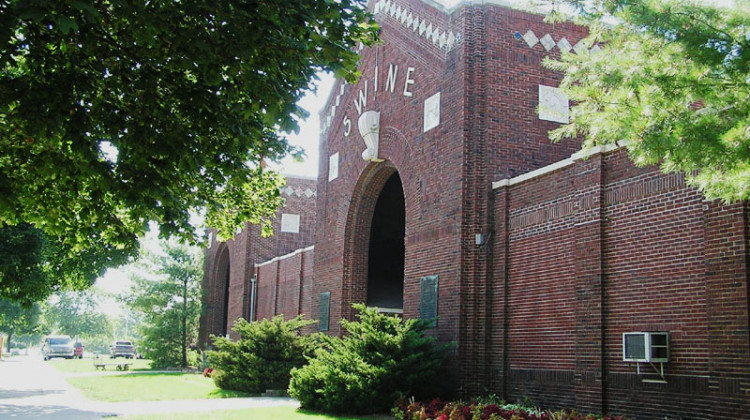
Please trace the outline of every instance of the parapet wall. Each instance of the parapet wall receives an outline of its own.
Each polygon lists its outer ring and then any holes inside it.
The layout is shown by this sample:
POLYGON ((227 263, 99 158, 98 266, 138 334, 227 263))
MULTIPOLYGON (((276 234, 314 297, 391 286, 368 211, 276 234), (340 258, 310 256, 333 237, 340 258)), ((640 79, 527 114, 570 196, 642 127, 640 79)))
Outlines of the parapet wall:
MULTIPOLYGON (((257 281, 257 292, 255 300, 256 309, 253 319, 270 319, 277 315, 283 315, 286 320, 305 314, 307 319, 311 313, 311 294, 313 277, 314 247, 308 247, 280 257, 275 258, 270 261, 255 265, 255 274, 257 281)), ((317 329, 311 327, 311 331, 317 329)))
POLYGON ((744 204, 728 205, 706 201, 698 191, 685 185, 683 174, 662 174, 655 168, 634 168, 623 151, 602 151, 586 158, 580 154, 540 172, 495 183, 494 202, 496 219, 493 263, 491 355, 498 393, 510 399, 530 398, 543 406, 571 406, 583 410, 657 418, 670 417, 695 418, 697 413, 712 418, 746 418, 750 413, 750 346, 748 322, 747 209, 744 204), (638 364, 622 360, 622 333, 642 331, 669 331, 669 362, 664 364, 663 378, 647 363, 638 364))

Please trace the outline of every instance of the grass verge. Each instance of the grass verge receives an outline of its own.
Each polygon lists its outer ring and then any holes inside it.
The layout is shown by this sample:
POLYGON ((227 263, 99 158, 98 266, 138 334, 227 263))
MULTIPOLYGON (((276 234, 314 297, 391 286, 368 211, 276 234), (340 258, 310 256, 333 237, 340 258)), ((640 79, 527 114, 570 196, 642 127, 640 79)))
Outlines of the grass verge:
POLYGON ((65 378, 68 382, 80 390, 85 397, 94 400, 110 402, 135 401, 154 401, 188 399, 200 399, 246 397, 251 395, 241 392, 224 390, 217 388, 212 380, 201 375, 186 373, 136 373, 130 374, 103 376, 88 376, 65 378))
POLYGON ((293 407, 284 406, 282 407, 276 407, 245 409, 227 410, 223 410, 195 413, 175 413, 171 414, 163 413, 148 415, 143 415, 125 416, 124 419, 129 420, 201 420, 205 419, 220 420, 237 420, 260 419, 289 420, 382 420, 391 418, 387 416, 374 416, 357 417, 335 416, 310 412, 305 410, 301 410, 293 407))

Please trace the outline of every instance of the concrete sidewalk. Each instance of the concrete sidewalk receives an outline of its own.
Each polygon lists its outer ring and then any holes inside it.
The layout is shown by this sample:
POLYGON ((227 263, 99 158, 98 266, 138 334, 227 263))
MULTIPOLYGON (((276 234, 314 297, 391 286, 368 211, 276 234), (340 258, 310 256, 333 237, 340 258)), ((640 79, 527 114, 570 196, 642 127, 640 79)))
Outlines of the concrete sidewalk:
POLYGON ((84 420, 135 414, 175 413, 182 412, 207 412, 215 410, 267 407, 276 406, 299 406, 298 402, 290 398, 277 398, 265 397, 136 402, 96 402, 84 398, 78 390, 66 382, 62 373, 43 361, 40 356, 17 356, 0 360, 0 418, 9 419, 84 420))

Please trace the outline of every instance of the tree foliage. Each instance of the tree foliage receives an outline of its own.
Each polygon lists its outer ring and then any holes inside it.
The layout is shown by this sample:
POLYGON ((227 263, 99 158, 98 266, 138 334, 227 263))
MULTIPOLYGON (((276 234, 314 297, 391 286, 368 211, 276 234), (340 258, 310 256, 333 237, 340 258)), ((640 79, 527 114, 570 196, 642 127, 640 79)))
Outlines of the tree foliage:
POLYGON ((158 223, 162 234, 195 241, 195 231, 189 220, 192 213, 205 210, 208 223, 227 239, 248 220, 270 228, 270 219, 281 202, 278 189, 283 181, 280 176, 263 169, 263 159, 275 160, 294 150, 278 132, 298 130, 297 121, 307 113, 295 104, 319 71, 329 70, 352 81, 356 77, 357 43, 373 41, 376 32, 363 0, 299 0, 290 5, 269 0, 166 1, 80 0, 0 0, 0 222, 15 226, 26 221, 62 245, 57 249, 74 262, 81 254, 97 256, 86 260, 94 271, 123 263, 122 254, 133 256, 150 220, 158 223))
POLYGON ((201 281, 203 273, 203 253, 196 248, 161 240, 162 253, 146 251, 143 260, 136 264, 141 270, 140 274, 136 274, 131 278, 134 282, 129 296, 123 298, 132 310, 141 314, 141 323, 137 328, 142 338, 139 349, 146 357, 152 359, 152 367, 187 367, 189 349, 196 345, 198 334, 198 326, 201 309, 201 281))
POLYGON ((7 344, 7 350, 10 351, 11 341, 14 335, 29 335, 39 332, 41 309, 39 304, 35 303, 26 307, 15 301, 7 299, 0 298, 0 332, 4 332, 8 335, 7 344))
POLYGON ((738 0, 737 8, 717 8, 709 3, 678 0, 598 0, 594 1, 570 0, 579 10, 581 22, 590 28, 590 36, 583 41, 589 47, 599 45, 601 53, 580 55, 572 53, 564 54, 560 61, 546 60, 548 68, 566 72, 561 85, 575 104, 571 110, 571 122, 550 133, 553 141, 583 135, 585 148, 608 144, 623 143, 635 165, 660 165, 664 172, 685 172, 691 184, 700 188, 708 197, 734 201, 750 198, 750 1, 738 0))
POLYGON ((127 256, 124 252, 106 244, 100 246, 74 251, 58 238, 54 238, 28 223, 21 223, 17 225, 0 224, 0 290, 0 297, 14 300, 26 306, 43 301, 52 294, 66 290, 79 290, 87 288, 104 272, 104 266, 112 264, 116 265, 127 261, 127 256))
POLYGON ((44 311, 44 320, 50 329, 60 334, 89 339, 101 336, 109 337, 112 333, 112 324, 106 314, 100 312, 98 305, 96 293, 91 290, 79 292, 65 292, 59 293, 49 302, 44 311))

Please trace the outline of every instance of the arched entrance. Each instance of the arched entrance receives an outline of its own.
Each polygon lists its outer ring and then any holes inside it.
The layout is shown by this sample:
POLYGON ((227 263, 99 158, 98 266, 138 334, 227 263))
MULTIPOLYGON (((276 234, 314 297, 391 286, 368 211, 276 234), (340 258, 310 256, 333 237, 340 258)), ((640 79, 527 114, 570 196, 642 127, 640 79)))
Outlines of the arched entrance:
POLYGON ((368 275, 367 280, 367 305, 395 312, 403 311, 404 265, 405 249, 404 245, 405 227, 405 199, 401 179, 398 172, 394 172, 387 180, 378 197, 372 218, 369 242, 368 275))
POLYGON ((370 306, 375 306, 390 312, 403 312, 404 283, 406 214, 404 189, 400 175, 391 161, 370 164, 360 177, 354 190, 346 224, 341 303, 341 317, 348 319, 353 319, 352 303, 363 302, 370 306))
POLYGON ((226 244, 222 244, 222 248, 218 253, 216 268, 216 282, 215 291, 217 299, 214 301, 217 305, 214 311, 215 318, 218 322, 214 326, 214 334, 224 337, 228 332, 228 326, 229 320, 228 315, 229 305, 230 265, 229 250, 226 244))

